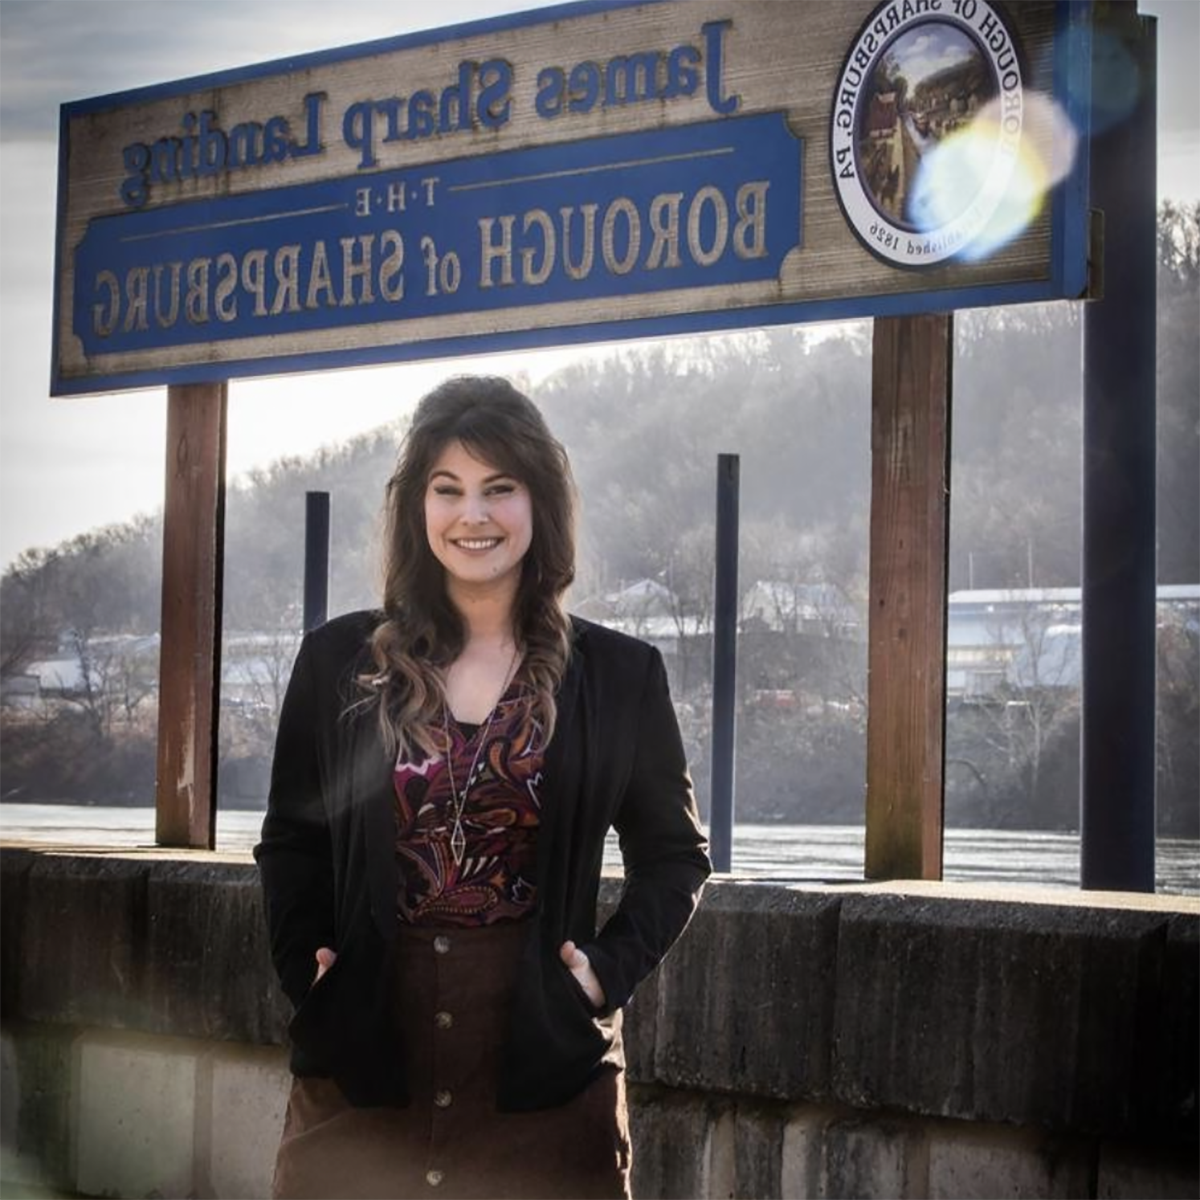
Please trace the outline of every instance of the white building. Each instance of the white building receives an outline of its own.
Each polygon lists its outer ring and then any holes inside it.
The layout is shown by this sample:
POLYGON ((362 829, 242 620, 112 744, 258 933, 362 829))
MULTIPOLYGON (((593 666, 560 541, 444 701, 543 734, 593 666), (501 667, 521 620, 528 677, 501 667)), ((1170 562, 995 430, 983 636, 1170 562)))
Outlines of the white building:
MULTIPOLYGON (((1050 688, 1077 689, 1081 681, 1082 600, 1080 588, 1029 588, 1025 589, 982 589, 953 592, 948 598, 947 627, 947 697, 972 701, 985 700, 1004 686, 1016 689, 1050 688)), ((1200 585, 1163 585, 1158 588, 1159 607, 1182 610, 1193 627, 1200 626, 1200 585)))

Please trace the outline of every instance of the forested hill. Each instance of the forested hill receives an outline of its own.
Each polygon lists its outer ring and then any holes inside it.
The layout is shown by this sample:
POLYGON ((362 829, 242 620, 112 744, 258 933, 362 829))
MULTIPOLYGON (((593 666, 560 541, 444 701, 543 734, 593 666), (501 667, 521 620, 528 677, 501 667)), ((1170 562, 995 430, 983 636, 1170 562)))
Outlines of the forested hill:
MULTIPOLYGON (((571 454, 583 501, 582 563, 574 598, 643 577, 669 578, 674 590, 702 607, 710 575, 716 455, 726 451, 741 454, 742 584, 778 577, 852 585, 865 579, 869 493, 870 326, 866 322, 829 331, 788 328, 671 341, 617 350, 602 363, 572 367, 538 385, 533 394, 571 454)), ((956 319, 951 588, 1077 584, 1080 540, 1081 306, 1065 304, 962 312, 956 319)), ((301 596, 305 490, 332 493, 331 612, 375 602, 378 513, 402 429, 396 424, 303 459, 284 459, 232 482, 227 504, 226 629, 259 629, 296 623, 301 596)), ((87 534, 52 549, 29 550, 3 577, 0 616, 6 672, 65 627, 133 633, 158 628, 159 519, 148 517, 87 534)), ((1164 584, 1200 579, 1200 449, 1200 379, 1195 330, 1200 326, 1200 207, 1160 212, 1159 331, 1159 577, 1164 584)))
MULTIPOLYGON (((571 607, 591 615, 612 615, 597 598, 628 583, 667 606, 672 686, 703 813, 707 802, 709 654, 717 454, 738 453, 741 461, 741 588, 759 603, 740 640, 737 786, 739 820, 860 822, 865 748, 865 628, 870 486, 870 323, 823 328, 785 328, 628 346, 546 378, 531 391, 572 456, 582 499, 581 562, 571 607)), ((0 580, 0 636, 5 777, 1 798, 149 804, 154 796, 157 647, 149 635, 158 631, 162 531, 159 518, 146 517, 24 555, 0 580)), ((951 589, 1077 586, 1081 543, 1081 305, 1062 304, 964 312, 956 316, 950 569, 951 589)), ((261 808, 281 698, 301 623, 305 491, 328 490, 332 499, 331 613, 375 604, 380 508, 404 428, 399 422, 303 459, 283 459, 231 483, 227 500, 220 770, 221 803, 261 808)), ((985 699, 947 706, 947 822, 971 827, 1070 828, 1078 821, 1078 687, 1036 674, 1032 687, 1008 680, 985 699)), ((1165 584, 1200 580, 1200 418, 1200 210, 1161 213, 1158 327, 1158 579, 1165 584)), ((1193 619, 1160 622, 1157 640, 1158 819, 1160 832, 1197 836, 1199 648, 1193 619)), ((1026 648, 1042 644, 1031 626, 1026 648)))

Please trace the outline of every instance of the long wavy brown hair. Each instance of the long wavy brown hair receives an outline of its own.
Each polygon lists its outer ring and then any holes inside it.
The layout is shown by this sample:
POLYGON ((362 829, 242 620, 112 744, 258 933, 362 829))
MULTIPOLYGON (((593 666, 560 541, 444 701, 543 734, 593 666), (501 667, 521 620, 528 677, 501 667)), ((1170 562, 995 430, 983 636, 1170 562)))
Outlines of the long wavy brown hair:
POLYGON ((522 656, 521 676, 531 693, 531 713, 544 747, 553 735, 557 713, 555 696, 564 675, 570 648, 570 625, 562 601, 575 573, 575 489, 567 455, 534 404, 507 379, 488 376, 460 376, 443 382, 421 400, 405 437, 395 472, 387 483, 383 592, 384 618, 374 632, 370 647, 376 671, 358 677, 367 703, 378 700, 381 731, 389 754, 441 751, 444 671, 462 652, 466 633, 461 615, 446 593, 444 570, 428 544, 425 521, 425 496, 432 468, 447 445, 457 440, 476 457, 512 477, 529 489, 533 519, 532 541, 524 558, 513 611, 514 636, 522 656))

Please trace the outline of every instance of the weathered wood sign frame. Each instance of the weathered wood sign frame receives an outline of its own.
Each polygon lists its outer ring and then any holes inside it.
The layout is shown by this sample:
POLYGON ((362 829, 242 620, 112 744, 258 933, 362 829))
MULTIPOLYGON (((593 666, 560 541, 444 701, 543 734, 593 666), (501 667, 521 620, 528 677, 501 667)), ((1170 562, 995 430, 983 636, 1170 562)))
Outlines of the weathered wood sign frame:
POLYGON ((1081 295, 1085 281, 1084 172, 1062 165, 1086 117, 1086 6, 1035 0, 1003 8, 986 0, 843 0, 823 4, 743 0, 566 5, 68 104, 62 110, 53 392, 67 394, 552 344, 858 316, 887 316, 1081 295), (983 233, 1004 219, 1012 193, 1041 188, 1027 220, 1004 245, 989 245, 983 233), (903 66, 913 73, 936 50, 959 65, 916 85, 905 101, 903 66), (936 184, 938 160, 953 184, 936 184))
POLYGON ((52 391, 61 395, 168 384, 170 409, 163 598, 158 811, 160 844, 213 846, 219 656, 226 379, 536 346, 864 316, 875 316, 866 876, 940 878, 952 321, 954 308, 1080 297, 1087 281, 1086 130, 1091 7, 1062 0, 883 0, 783 4, 769 0, 588 0, 65 105, 62 112, 52 391))

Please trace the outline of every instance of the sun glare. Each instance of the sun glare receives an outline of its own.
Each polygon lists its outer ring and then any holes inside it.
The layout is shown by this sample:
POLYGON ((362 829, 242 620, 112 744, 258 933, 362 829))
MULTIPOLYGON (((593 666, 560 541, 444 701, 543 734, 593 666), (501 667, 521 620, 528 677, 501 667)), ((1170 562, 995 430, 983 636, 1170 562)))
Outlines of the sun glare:
POLYGON ((1010 150, 1003 136, 1004 115, 999 97, 985 105, 970 122, 941 141, 920 161, 909 212, 922 232, 942 228, 965 217, 977 217, 979 231, 963 248, 957 257, 974 262, 990 256, 1024 232, 1038 216, 1052 188, 1070 172, 1076 156, 1079 135, 1063 110, 1052 98, 1032 92, 1024 97, 1024 137, 1010 150), (963 196, 974 197, 966 214, 961 210, 963 196))

